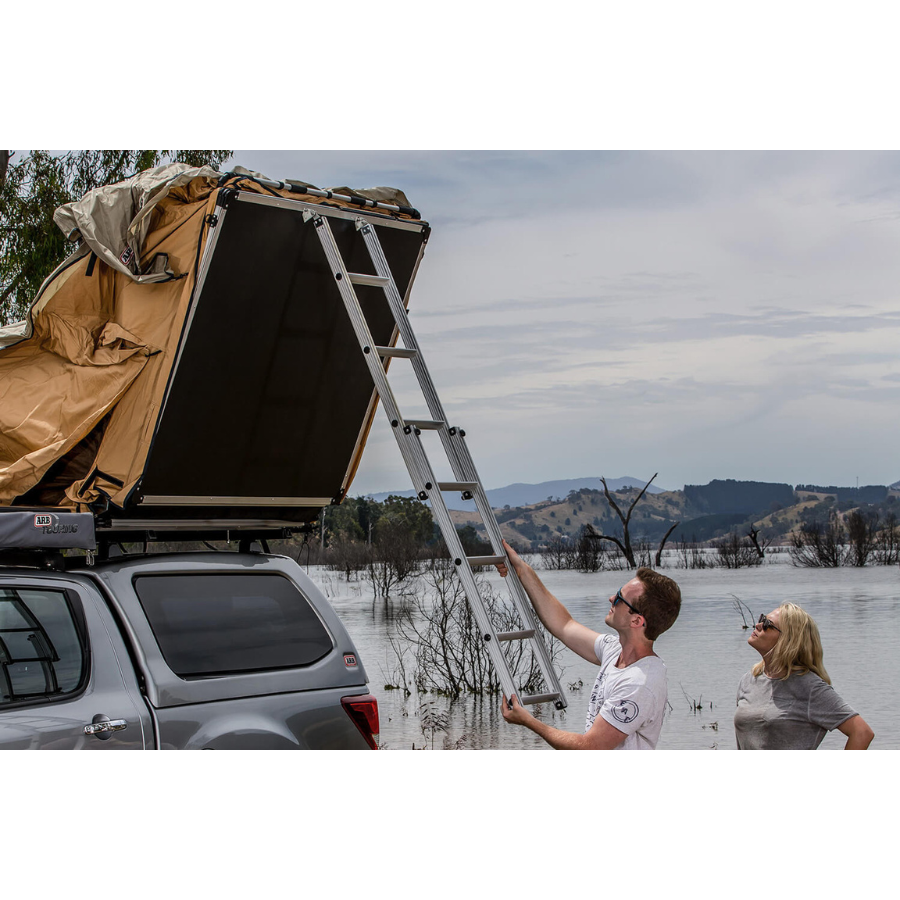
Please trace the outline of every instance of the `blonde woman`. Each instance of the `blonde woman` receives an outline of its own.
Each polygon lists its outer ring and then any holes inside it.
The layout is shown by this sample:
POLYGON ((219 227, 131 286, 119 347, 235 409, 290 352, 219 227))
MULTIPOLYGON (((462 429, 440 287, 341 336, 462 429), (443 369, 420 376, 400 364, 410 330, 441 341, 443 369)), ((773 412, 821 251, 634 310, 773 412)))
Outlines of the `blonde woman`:
POLYGON ((767 615, 761 615, 747 642, 763 657, 739 682, 734 723, 738 749, 817 749, 827 732, 837 728, 848 738, 844 749, 866 749, 875 735, 862 718, 833 689, 823 663, 823 652, 818 629, 812 617, 798 605, 787 602, 767 615))

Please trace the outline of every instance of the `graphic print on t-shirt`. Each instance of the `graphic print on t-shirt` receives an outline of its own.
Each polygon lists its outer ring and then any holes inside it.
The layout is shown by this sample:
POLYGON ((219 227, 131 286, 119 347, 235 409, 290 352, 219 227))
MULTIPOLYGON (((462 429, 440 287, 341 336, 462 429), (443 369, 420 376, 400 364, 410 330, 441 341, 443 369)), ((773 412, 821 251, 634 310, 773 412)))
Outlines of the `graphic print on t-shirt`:
POLYGON ((601 670, 598 674, 594 684, 588 706, 587 719, 585 730, 590 728, 602 703, 605 694, 604 685, 605 673, 601 670))
POLYGON ((618 702, 612 709, 612 714, 616 719, 624 724, 632 722, 639 714, 640 710, 638 704, 632 700, 626 699, 618 702))

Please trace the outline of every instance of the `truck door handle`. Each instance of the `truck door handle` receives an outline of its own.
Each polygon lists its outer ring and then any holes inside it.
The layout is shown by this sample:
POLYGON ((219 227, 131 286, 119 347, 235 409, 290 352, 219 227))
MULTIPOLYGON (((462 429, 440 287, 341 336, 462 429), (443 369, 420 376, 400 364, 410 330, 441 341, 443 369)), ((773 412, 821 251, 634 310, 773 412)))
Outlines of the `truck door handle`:
POLYGON ((105 716, 96 716, 97 721, 84 726, 84 735, 96 735, 102 739, 110 737, 112 732, 121 731, 128 727, 125 719, 110 720, 105 716))

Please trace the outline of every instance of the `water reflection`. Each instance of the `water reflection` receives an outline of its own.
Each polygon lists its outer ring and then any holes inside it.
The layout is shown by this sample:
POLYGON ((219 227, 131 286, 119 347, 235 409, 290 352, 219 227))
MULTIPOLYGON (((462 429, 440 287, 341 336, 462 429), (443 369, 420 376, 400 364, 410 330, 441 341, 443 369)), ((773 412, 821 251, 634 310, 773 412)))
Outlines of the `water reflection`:
MULTIPOLYGON (((733 718, 738 680, 759 658, 746 642, 749 634, 733 604, 733 594, 749 607, 754 619, 788 599, 801 605, 817 620, 825 650, 825 664, 837 692, 865 718, 876 734, 872 749, 900 749, 900 712, 893 690, 872 690, 872 684, 890 685, 896 678, 895 664, 900 658, 900 617, 897 612, 900 575, 897 566, 828 570, 794 568, 788 561, 776 559, 753 570, 664 570, 681 584, 684 601, 678 621, 655 645, 668 668, 669 704, 658 749, 735 749, 733 718)), ((445 698, 385 689, 384 685, 396 683, 397 658, 388 641, 396 618, 405 607, 403 599, 374 602, 365 583, 348 582, 335 573, 311 568, 308 573, 324 590, 353 637, 367 669, 372 691, 379 700, 382 744, 389 750, 431 747, 431 734, 423 732, 417 712, 424 702, 449 713, 446 731, 433 733, 435 750, 447 745, 477 749, 550 749, 528 729, 506 725, 494 698, 464 698, 451 704, 445 698)), ((601 631, 610 593, 628 579, 627 572, 584 573, 541 571, 541 577, 578 620, 601 631)), ((548 705, 533 708, 536 715, 556 727, 572 731, 583 730, 585 708, 597 668, 564 649, 559 659, 569 707, 561 712, 548 705)), ((820 749, 840 749, 846 739, 837 730, 827 735, 820 749)), ((488 578, 500 588, 503 581, 493 572, 488 578)))

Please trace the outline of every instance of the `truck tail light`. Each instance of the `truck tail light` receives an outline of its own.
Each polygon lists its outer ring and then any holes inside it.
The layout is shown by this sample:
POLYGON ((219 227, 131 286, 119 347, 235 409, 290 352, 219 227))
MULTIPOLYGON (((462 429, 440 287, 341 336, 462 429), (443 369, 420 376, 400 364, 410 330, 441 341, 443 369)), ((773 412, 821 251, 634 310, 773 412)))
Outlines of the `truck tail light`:
POLYGON ((377 699, 371 694, 344 697, 341 702, 344 708, 370 747, 377 750, 377 741, 379 733, 379 720, 377 699))

